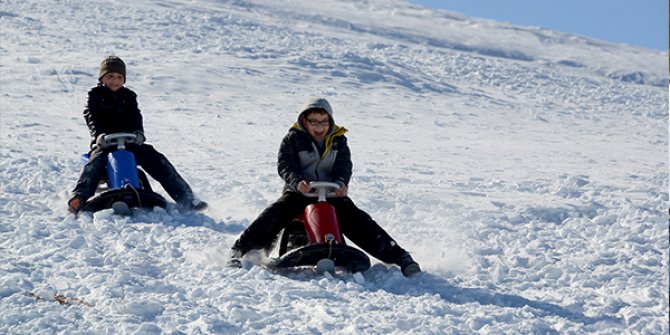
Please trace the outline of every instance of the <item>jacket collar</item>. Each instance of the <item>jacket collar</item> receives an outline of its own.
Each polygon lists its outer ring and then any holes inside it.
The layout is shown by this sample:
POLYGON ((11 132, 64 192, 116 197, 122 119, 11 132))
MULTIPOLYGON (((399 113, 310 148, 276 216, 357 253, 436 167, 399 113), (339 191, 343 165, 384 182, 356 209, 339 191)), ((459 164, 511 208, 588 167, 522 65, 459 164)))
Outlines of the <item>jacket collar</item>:
MULTIPOLYGON (((342 136, 348 132, 346 128, 341 126, 335 125, 328 136, 324 140, 324 146, 325 150, 321 156, 322 159, 326 155, 332 145, 333 140, 337 137, 342 136)), ((291 129, 304 133, 311 137, 307 131, 298 123, 300 122, 295 122, 291 129)))

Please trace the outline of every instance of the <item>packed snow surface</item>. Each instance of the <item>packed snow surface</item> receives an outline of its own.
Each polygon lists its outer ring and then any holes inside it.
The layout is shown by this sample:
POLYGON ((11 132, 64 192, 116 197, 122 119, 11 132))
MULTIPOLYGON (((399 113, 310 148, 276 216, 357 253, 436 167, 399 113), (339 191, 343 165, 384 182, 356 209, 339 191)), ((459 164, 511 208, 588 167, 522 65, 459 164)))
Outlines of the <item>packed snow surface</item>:
POLYGON ((668 54, 531 27, 522 27, 418 7, 399 0, 262 0, 0 1, 0 334, 668 334, 668 54), (226 268, 225 255, 233 242, 258 214, 279 196, 282 183, 275 170, 278 144, 310 95, 325 97, 332 103, 336 122, 346 127, 355 167, 349 195, 419 261, 425 273, 405 279, 397 267, 374 260, 372 268, 361 273, 314 274, 308 269, 276 271, 259 265, 263 260, 248 258, 243 269, 226 268), (87 150, 88 134, 82 115, 87 91, 97 83, 98 63, 110 53, 122 57, 128 65, 127 86, 138 93, 148 140, 169 158, 211 208, 201 213, 180 212, 173 205, 123 218, 108 211, 74 216, 66 211, 66 200, 81 171, 80 155, 87 150))

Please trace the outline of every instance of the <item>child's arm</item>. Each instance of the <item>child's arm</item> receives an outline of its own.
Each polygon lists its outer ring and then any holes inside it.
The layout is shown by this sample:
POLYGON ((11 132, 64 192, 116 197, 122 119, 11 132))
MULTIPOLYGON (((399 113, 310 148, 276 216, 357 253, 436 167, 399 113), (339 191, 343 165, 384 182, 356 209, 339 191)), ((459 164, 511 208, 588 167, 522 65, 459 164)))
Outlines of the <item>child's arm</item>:
POLYGON ((127 101, 128 104, 126 108, 129 112, 129 126, 132 132, 141 132, 144 137, 143 118, 140 110, 138 106, 137 95, 133 92, 127 101))
POLYGON ((100 109, 101 99, 93 90, 88 93, 88 98, 85 110, 84 111, 84 117, 90 133, 92 140, 95 141, 100 134, 109 132, 105 128, 104 122, 101 121, 101 113, 100 109))
POLYGON ((278 172, 281 178, 288 184, 290 188, 297 191, 299 182, 305 179, 300 170, 299 165, 300 158, 295 148, 295 144, 294 144, 297 134, 293 133, 290 133, 284 137, 280 146, 278 157, 278 172))
POLYGON ((351 154, 350 150, 348 146, 346 137, 342 136, 337 136, 333 144, 333 150, 337 150, 337 155, 335 161, 333 165, 332 174, 333 182, 340 184, 342 186, 347 186, 350 180, 352 174, 353 164, 351 160, 351 154))

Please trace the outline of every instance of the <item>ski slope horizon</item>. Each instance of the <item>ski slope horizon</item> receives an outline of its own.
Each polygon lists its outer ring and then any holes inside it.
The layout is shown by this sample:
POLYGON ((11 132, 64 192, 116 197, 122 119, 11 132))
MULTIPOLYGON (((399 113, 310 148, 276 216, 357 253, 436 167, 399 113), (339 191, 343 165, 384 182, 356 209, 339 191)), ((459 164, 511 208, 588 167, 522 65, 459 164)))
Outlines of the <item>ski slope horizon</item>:
POLYGON ((462 1, 456 0, 411 0, 412 3, 434 9, 446 9, 470 16, 495 20, 525 26, 537 26, 556 31, 574 34, 612 42, 663 51, 668 50, 668 36, 667 32, 668 20, 668 3, 661 0, 656 0, 637 2, 632 2, 625 0, 593 0, 586 2, 575 0, 566 0, 559 2, 529 2, 521 0, 513 0, 502 2, 487 0, 462 1))
POLYGON ((295 0, 122 2, 72 0, 55 5, 31 0, 4 3, 0 15, 0 251, 0 334, 570 334, 668 334, 669 267, 668 204, 668 54, 540 29, 472 18, 447 11, 433 11, 398 0, 334 1, 295 0), (248 259, 243 269, 226 268, 224 259, 232 243, 259 213, 280 195, 283 183, 276 173, 277 146, 309 96, 326 97, 333 106, 335 123, 347 127, 354 168, 349 195, 418 260, 426 273, 405 279, 397 267, 372 259, 373 267, 357 276, 344 273, 316 277, 309 270, 275 271, 256 265, 260 260, 248 259), (127 62, 127 87, 137 92, 148 141, 167 156, 210 208, 202 213, 181 213, 173 207, 140 213, 131 218, 114 216, 108 211, 76 217, 67 212, 65 203, 81 171, 80 155, 88 149, 88 132, 82 116, 87 91, 96 84, 99 61, 113 53, 127 62), (63 306, 54 297, 68 298, 63 306))

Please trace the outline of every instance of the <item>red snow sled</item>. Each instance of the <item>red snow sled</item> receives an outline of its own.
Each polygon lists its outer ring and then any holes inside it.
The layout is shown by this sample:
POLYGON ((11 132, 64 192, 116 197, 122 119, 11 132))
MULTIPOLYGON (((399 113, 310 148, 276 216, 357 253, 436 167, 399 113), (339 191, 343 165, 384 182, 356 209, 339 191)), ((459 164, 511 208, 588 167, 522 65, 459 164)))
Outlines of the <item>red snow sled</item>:
MULTIPOLYGON (((132 133, 115 133, 104 136, 105 141, 117 149, 107 153, 106 180, 104 176, 95 196, 88 200, 81 210, 95 212, 105 209, 112 208, 117 214, 126 215, 132 214, 132 208, 153 208, 157 206, 165 208, 167 203, 163 197, 153 191, 146 175, 137 165, 135 158, 132 152, 125 150, 125 143, 135 143, 136 135, 132 133)), ((83 164, 88 162, 89 155, 85 153, 82 157, 83 164)))
POLYGON ((318 202, 308 205, 303 214, 294 219, 283 231, 279 243, 279 257, 274 265, 281 268, 304 266, 316 266, 316 272, 320 274, 326 272, 333 273, 336 267, 353 272, 363 271, 370 268, 370 261, 368 256, 363 252, 346 244, 339 228, 339 222, 333 205, 326 202, 326 197, 335 196, 334 190, 340 188, 339 184, 328 182, 311 182, 310 186, 317 191, 306 196, 318 197, 318 202))

